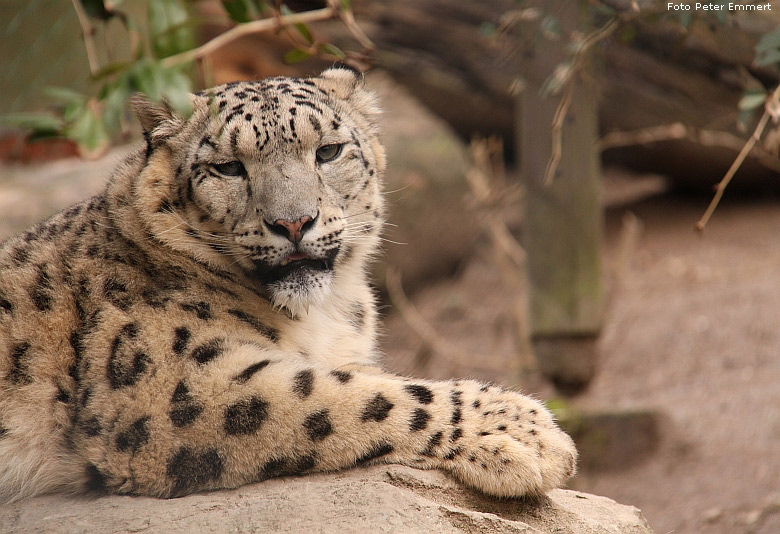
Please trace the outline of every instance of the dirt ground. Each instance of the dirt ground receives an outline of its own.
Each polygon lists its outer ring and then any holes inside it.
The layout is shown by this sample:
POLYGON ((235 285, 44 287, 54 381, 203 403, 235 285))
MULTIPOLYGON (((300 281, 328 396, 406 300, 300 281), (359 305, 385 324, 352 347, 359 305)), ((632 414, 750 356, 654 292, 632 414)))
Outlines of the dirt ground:
MULTIPOLYGON (((588 391, 572 401, 576 408, 590 411, 652 409, 662 412, 665 422, 658 452, 627 469, 598 473, 582 473, 571 483, 574 488, 607 496, 640 507, 656 533, 780 533, 780 261, 780 203, 778 198, 726 198, 701 237, 692 230, 710 199, 685 197, 666 193, 606 210, 605 281, 610 297, 601 339, 599 372, 588 391), (623 218, 628 211, 640 220, 642 229, 624 267, 618 269, 623 218)), ((515 385, 519 358, 510 315, 516 292, 506 289, 486 247, 462 267, 454 279, 433 284, 411 297, 416 308, 458 354, 433 354, 400 316, 391 313, 386 320, 386 365, 396 371, 440 378, 465 375, 515 385), (462 353, 475 355, 464 361, 462 353)), ((555 392, 532 373, 523 380, 526 389, 548 399, 555 392)))

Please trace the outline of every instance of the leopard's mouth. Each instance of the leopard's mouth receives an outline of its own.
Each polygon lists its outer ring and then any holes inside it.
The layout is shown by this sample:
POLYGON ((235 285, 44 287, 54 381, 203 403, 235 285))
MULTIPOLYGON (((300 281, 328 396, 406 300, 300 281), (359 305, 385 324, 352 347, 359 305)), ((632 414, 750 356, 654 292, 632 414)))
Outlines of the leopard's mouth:
POLYGON ((286 278, 296 272, 306 270, 315 271, 329 271, 333 269, 333 262, 326 259, 317 259, 305 257, 301 259, 292 259, 288 258, 278 266, 271 269, 269 274, 272 279, 278 280, 286 278))
POLYGON ((304 253, 300 252, 296 252, 289 255, 281 262, 280 266, 286 266, 292 263, 299 261, 303 261, 311 259, 304 253))
POLYGON ((263 283, 267 284, 293 278, 297 278, 319 272, 328 272, 333 270, 334 262, 332 257, 316 258, 310 257, 304 253, 296 252, 285 258, 281 263, 272 266, 262 262, 255 262, 255 268, 252 273, 252 277, 263 283))

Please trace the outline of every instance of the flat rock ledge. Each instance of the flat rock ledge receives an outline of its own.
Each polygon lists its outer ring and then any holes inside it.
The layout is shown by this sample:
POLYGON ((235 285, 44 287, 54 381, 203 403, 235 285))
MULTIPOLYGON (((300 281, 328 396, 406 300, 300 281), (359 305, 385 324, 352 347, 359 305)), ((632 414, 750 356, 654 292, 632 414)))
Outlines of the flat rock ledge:
POLYGON ((568 490, 554 490, 540 500, 496 500, 467 490, 440 472, 419 470, 393 465, 356 469, 332 474, 276 479, 227 491, 219 491, 169 500, 127 496, 69 497, 58 495, 44 496, 22 502, 0 506, 0 533, 125 533, 154 532, 179 533, 267 533, 271 532, 344 533, 488 533, 644 534, 652 532, 638 508, 619 504, 607 498, 568 490))

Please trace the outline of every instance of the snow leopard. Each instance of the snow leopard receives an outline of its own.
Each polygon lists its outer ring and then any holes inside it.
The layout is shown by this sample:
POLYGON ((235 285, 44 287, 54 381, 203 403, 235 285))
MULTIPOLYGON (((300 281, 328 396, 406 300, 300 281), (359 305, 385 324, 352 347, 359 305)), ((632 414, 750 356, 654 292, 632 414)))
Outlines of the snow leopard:
POLYGON ((518 392, 471 380, 434 381, 395 375, 381 370, 377 342, 377 308, 367 269, 378 248, 386 212, 381 187, 387 158, 379 139, 380 107, 359 73, 333 67, 316 76, 230 83, 191 95, 192 113, 185 117, 167 105, 136 96, 132 102, 144 133, 144 142, 116 168, 103 192, 65 210, 0 245, 0 503, 50 492, 95 492, 170 497, 258 482, 274 477, 333 471, 382 462, 446 471, 469 487, 497 497, 538 495, 564 484, 575 472, 577 450, 542 403, 518 392))

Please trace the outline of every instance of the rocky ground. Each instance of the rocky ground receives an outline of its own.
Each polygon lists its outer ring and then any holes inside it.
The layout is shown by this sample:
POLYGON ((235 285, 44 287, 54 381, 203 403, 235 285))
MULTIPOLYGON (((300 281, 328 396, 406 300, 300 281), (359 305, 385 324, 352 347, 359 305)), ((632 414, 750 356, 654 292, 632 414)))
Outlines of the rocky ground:
POLYGON ((136 497, 79 497, 47 496, 0 508, 0 532, 18 534, 29 533, 66 534, 160 532, 171 534, 208 533, 264 533, 275 532, 337 534, 362 534, 368 532, 386 534, 453 534, 462 533, 551 534, 563 532, 570 534, 652 534, 637 508, 618 504, 607 498, 566 490, 553 490, 547 497, 534 501, 489 499, 463 488, 439 472, 422 471, 400 466, 377 466, 338 473, 271 480, 233 490, 207 493, 171 500, 136 497))

